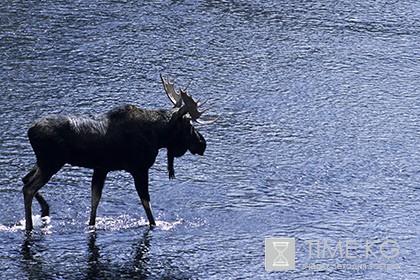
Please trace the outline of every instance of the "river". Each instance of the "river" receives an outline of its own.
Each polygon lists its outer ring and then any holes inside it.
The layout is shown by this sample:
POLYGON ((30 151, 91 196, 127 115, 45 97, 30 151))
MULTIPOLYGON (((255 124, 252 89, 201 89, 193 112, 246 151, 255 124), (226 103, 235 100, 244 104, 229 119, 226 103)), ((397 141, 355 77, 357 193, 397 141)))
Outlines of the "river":
MULTIPOLYGON (((420 99, 419 95, 420 67, 420 6, 416 0, 389 1, 381 0, 355 1, 225 0, 201 1, 46 0, 42 1, 1 1, 0 6, 0 269, 1 279, 386 279, 419 279, 420 99), (176 180, 167 180, 166 152, 162 150, 150 172, 150 191, 157 227, 150 231, 131 177, 125 171, 108 174, 95 228, 89 227, 91 170, 66 165, 42 190, 51 208, 50 220, 27 235, 23 229, 24 210, 21 179, 34 164, 35 158, 27 137, 27 130, 35 119, 50 114, 101 114, 119 105, 129 104, 148 109, 171 108, 160 81, 159 73, 174 75, 181 87, 192 81, 189 90, 197 100, 209 99, 207 117, 223 116, 213 125, 195 125, 208 141, 204 158, 187 154, 175 161, 176 180), (265 270, 265 239, 269 238, 294 238, 296 267, 293 271, 265 270)), ((34 215, 40 207, 34 202, 34 215)))

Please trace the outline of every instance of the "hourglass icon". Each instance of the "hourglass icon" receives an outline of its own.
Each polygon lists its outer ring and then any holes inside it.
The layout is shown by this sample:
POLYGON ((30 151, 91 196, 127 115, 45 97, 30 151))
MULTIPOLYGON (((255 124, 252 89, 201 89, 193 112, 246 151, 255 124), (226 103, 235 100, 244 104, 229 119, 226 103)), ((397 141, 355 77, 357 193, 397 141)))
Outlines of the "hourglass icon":
POLYGON ((272 243, 275 250, 277 251, 278 255, 274 260, 273 262, 273 266, 289 266, 289 263, 286 257, 283 255, 286 250, 287 250, 289 243, 290 242, 274 242, 272 243))
POLYGON ((265 239, 265 268, 267 271, 276 270, 294 270, 296 266, 295 265, 295 255, 296 251, 295 246, 296 245, 295 238, 275 238, 269 237, 265 239))

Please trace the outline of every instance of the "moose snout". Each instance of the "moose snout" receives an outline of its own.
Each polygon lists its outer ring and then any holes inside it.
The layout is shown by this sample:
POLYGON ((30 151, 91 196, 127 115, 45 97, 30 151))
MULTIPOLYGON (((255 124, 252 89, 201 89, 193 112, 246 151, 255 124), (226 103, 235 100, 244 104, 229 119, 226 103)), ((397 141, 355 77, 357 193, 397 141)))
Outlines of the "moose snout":
POLYGON ((201 143, 197 152, 198 155, 203 156, 206 148, 206 143, 204 142, 205 143, 201 143))
POLYGON ((203 156, 204 154, 204 150, 202 151, 197 152, 198 155, 203 156))
POLYGON ((206 144, 205 140, 194 145, 191 145, 189 149, 192 154, 194 155, 199 154, 197 155, 203 156, 206 148, 206 144))

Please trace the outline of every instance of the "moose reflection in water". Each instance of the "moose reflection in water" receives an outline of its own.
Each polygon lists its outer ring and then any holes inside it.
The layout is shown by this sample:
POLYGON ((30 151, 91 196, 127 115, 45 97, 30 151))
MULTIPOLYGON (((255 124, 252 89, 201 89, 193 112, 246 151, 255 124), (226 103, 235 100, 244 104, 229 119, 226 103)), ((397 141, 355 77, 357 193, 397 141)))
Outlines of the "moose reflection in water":
POLYGON ((199 119, 203 112, 197 109, 207 101, 200 103, 196 102, 187 92, 187 86, 178 92, 175 89, 175 84, 161 75, 161 79, 167 95, 175 107, 169 110, 146 110, 130 105, 115 108, 102 115, 88 116, 53 115, 37 120, 28 130, 29 140, 36 156, 36 163, 32 170, 22 179, 24 184, 23 188, 26 223, 26 231, 33 230, 32 213, 32 202, 34 196, 40 204, 42 217, 49 215, 49 206, 39 191, 49 180, 56 173, 67 163, 72 165, 94 169, 91 186, 92 191, 91 206, 91 212, 89 225, 94 225, 98 206, 107 173, 114 170, 125 170, 133 176, 136 189, 146 213, 150 226, 156 225, 152 214, 148 186, 148 170, 154 163, 160 148, 167 148, 168 169, 170 178, 174 178, 174 157, 181 157, 188 150, 193 154, 203 155, 206 148, 206 142, 204 138, 192 125, 193 121, 205 124, 216 122, 218 118, 205 122, 199 119))

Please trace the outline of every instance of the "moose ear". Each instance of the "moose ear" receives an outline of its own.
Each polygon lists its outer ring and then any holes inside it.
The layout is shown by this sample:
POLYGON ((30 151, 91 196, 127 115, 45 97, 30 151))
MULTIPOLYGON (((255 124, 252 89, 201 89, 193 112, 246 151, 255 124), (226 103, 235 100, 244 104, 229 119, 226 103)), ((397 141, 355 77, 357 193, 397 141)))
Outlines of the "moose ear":
POLYGON ((170 121, 172 122, 175 121, 180 121, 185 118, 187 118, 191 120, 191 118, 188 113, 188 111, 185 106, 183 106, 179 108, 176 107, 172 109, 172 116, 170 121))

